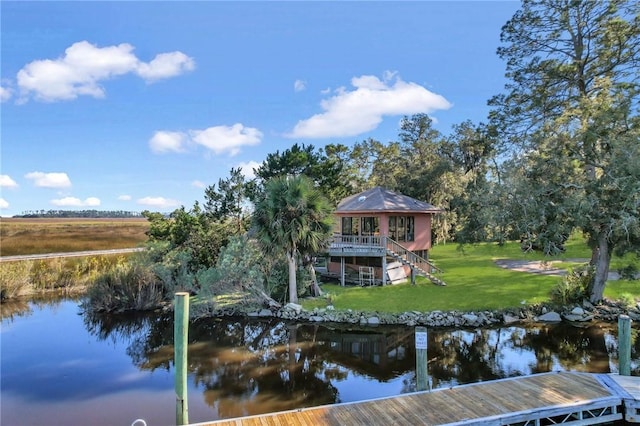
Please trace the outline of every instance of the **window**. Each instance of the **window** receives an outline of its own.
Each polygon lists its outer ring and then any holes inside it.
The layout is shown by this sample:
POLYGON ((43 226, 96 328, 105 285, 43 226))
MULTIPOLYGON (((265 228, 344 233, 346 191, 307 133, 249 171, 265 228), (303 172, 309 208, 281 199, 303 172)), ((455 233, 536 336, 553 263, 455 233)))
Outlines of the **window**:
POLYGON ((359 228, 360 222, 358 218, 350 217, 342 217, 342 235, 359 235, 359 228))
POLYGON ((342 235, 352 235, 352 224, 351 217, 342 217, 342 235))
POLYGON ((415 220, 414 216, 389 216, 389 237, 394 240, 399 242, 410 241, 414 241, 415 235, 415 220))
POLYGON ((406 236, 405 231, 406 233, 405 224, 406 218, 402 216, 398 217, 397 218, 397 241, 403 242, 406 240, 406 236))
POLYGON ((379 234, 379 217, 361 217, 362 226, 361 227, 362 231, 361 235, 368 236, 379 234))
POLYGON ((397 240, 396 225, 396 217, 394 216, 390 216, 389 219, 389 237, 393 240, 397 240))
POLYGON ((414 241, 415 225, 415 221, 413 216, 408 216, 406 219, 406 241, 414 241))

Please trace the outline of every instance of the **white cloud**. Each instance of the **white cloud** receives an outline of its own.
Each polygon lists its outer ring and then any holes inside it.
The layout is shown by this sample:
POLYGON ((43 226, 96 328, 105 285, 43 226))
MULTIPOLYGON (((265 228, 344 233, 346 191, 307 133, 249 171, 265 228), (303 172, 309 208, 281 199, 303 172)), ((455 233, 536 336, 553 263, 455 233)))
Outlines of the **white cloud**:
POLYGON ((241 170, 242 175, 246 177, 248 179, 252 179, 256 177, 254 171, 254 169, 256 169, 262 164, 255 161, 251 161, 247 162, 242 162, 235 166, 236 168, 240 168, 241 170))
POLYGON ((51 173, 45 173, 36 171, 25 174, 25 178, 33 181, 33 183, 36 187, 51 188, 67 188, 71 186, 71 182, 69 178, 66 173, 61 173, 57 172, 51 173))
POLYGON ((84 200, 84 201, 74 197, 66 197, 59 199, 54 199, 49 202, 54 205, 60 207, 98 207, 101 203, 99 199, 95 197, 90 197, 84 200))
POLYGON ((5 102, 9 100, 12 96, 12 91, 11 89, 6 87, 0 86, 0 102, 5 102))
POLYGON ((17 80, 23 102, 32 94, 35 99, 49 102, 74 99, 83 95, 101 98, 105 96, 104 88, 99 85, 101 81, 134 72, 149 82, 178 75, 194 68, 194 60, 179 52, 161 53, 148 63, 140 61, 133 53, 134 47, 126 43, 101 48, 86 41, 75 43, 66 49, 63 56, 53 60, 49 59, 31 61, 17 73, 17 80))
POLYGON ((300 92, 305 90, 306 88, 306 82, 298 79, 294 83, 294 91, 296 92, 300 92))
POLYGON ((10 206, 8 202, 3 198, 0 198, 0 209, 8 209, 10 206))
POLYGON ((129 195, 127 195, 123 194, 123 195, 118 196, 118 200, 123 201, 129 201, 133 198, 129 195))
POLYGON ((167 199, 163 197, 145 197, 137 200, 138 204, 150 207, 157 208, 169 208, 178 207, 182 204, 179 201, 171 199, 167 199))
POLYGON ((194 60, 183 53, 178 51, 174 52, 158 54, 153 60, 148 63, 139 63, 136 71, 141 77, 150 82, 166 78, 177 76, 195 68, 195 64, 194 60))
POLYGON ((287 136, 294 138, 321 138, 355 136, 375 129, 380 123, 384 116, 408 115, 420 113, 430 113, 434 111, 447 109, 452 106, 443 96, 436 94, 415 83, 403 81, 392 72, 385 72, 385 77, 390 80, 380 80, 377 76, 366 75, 352 78, 351 83, 355 89, 350 91, 342 87, 335 90, 335 94, 330 98, 322 100, 320 105, 324 112, 315 115, 307 119, 299 121, 294 128, 287 136))
POLYGON ((252 146, 260 143, 263 135, 258 129, 254 128, 246 127, 239 123, 237 123, 232 126, 220 126, 210 127, 204 130, 190 130, 189 132, 193 141, 211 150, 216 154, 221 154, 226 152, 231 156, 238 154, 242 146, 252 146))
POLYGON ((152 151, 156 153, 177 152, 185 152, 186 135, 182 132, 160 131, 156 131, 153 136, 149 141, 149 145, 152 151))
POLYGON ((202 189, 206 188, 207 186, 205 183, 199 180, 195 180, 190 184, 194 187, 202 189))
POLYGON ((0 187, 3 188, 17 188, 18 184, 8 175, 2 174, 4 175, 0 175, 0 187))

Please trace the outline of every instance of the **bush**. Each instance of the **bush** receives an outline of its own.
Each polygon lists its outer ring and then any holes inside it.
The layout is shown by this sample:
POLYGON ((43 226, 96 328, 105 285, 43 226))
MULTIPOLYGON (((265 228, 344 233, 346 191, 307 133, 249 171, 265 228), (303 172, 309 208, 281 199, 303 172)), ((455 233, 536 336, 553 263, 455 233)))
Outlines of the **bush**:
POLYGON ((218 274, 216 282, 209 282, 205 283, 208 287, 209 292, 216 294, 238 291, 263 291, 264 287, 264 276, 262 270, 263 254, 259 251, 255 242, 243 236, 232 237, 226 247, 222 249, 216 263, 215 268, 218 274))
POLYGON ((19 261, 14 262, 5 262, 2 266, 2 272, 0 275, 0 299, 3 300, 15 297, 28 290, 30 283, 30 275, 31 265, 29 262, 19 261))
POLYGON ((565 305, 573 303, 580 303, 584 298, 588 298, 588 288, 593 279, 595 271, 593 267, 589 265, 586 265, 569 271, 557 285, 552 288, 550 297, 553 302, 561 305, 565 305))
POLYGON ((639 272, 637 267, 633 264, 628 264, 627 266, 623 267, 618 270, 619 275, 621 280, 636 280, 639 272))
POLYGON ((96 312, 106 312, 134 310, 147 310, 154 309, 162 305, 165 299, 165 293, 161 284, 151 269, 145 264, 135 263, 122 263, 103 273, 94 281, 87 293, 87 297, 83 305, 85 310, 96 312))
POLYGON ((620 296, 620 304, 626 309, 630 309, 635 307, 636 305, 636 300, 634 296, 629 293, 622 293, 620 296))
POLYGON ((163 286, 166 293, 171 294, 180 291, 185 291, 191 293, 196 293, 199 289, 196 277, 197 271, 192 271, 190 265, 192 258, 190 253, 185 250, 173 250, 166 255, 161 263, 156 263, 149 267, 159 279, 163 286))

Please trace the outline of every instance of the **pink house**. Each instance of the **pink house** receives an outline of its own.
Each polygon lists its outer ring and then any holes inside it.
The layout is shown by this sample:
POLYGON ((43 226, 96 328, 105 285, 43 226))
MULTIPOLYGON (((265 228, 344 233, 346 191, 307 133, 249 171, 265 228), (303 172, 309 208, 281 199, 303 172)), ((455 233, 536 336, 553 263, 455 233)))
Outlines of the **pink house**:
POLYGON ((428 203, 378 187, 347 197, 340 202, 335 213, 337 218, 333 241, 329 249, 330 259, 326 268, 330 275, 339 277, 342 286, 348 278, 358 280, 362 286, 381 282, 383 286, 389 282, 403 281, 409 274, 414 284, 416 275, 424 275, 436 284, 445 285, 442 281, 433 274, 438 270, 428 259, 428 254, 431 247, 431 224, 433 215, 443 212, 442 210, 428 203))

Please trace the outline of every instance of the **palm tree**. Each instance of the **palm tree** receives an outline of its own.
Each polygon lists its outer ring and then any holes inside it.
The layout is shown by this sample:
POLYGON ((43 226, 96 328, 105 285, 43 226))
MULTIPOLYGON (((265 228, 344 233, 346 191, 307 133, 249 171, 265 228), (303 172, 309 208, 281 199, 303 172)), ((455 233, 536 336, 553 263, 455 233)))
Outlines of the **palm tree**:
POLYGON ((257 236, 266 253, 276 251, 284 253, 287 259, 289 274, 289 301, 294 303, 298 302, 296 277, 297 259, 301 256, 315 254, 326 245, 333 229, 332 209, 328 201, 306 176, 301 175, 293 177, 279 177, 273 178, 266 183, 263 195, 256 205, 254 216, 254 224, 257 236))

